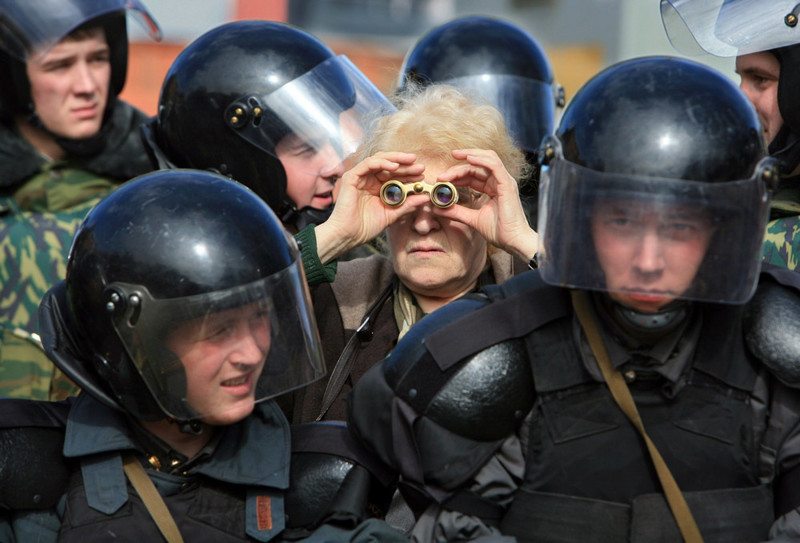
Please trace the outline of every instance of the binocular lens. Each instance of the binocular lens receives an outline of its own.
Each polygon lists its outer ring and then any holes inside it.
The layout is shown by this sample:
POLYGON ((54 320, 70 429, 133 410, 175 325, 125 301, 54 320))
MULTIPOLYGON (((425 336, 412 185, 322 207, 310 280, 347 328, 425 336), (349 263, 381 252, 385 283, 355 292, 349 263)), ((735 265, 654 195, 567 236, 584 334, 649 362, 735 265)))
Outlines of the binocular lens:
POLYGON ((447 207, 454 203, 455 192, 451 185, 439 184, 435 186, 431 196, 432 201, 437 205, 441 207, 447 207))
POLYGON ((401 204, 405 198, 405 193, 402 186, 395 184, 388 184, 383 187, 382 195, 384 202, 389 205, 396 206, 401 204))
POLYGON ((447 208, 457 203, 459 199, 459 195, 456 188, 452 184, 444 182, 429 185, 423 182, 418 182, 403 184, 396 180, 390 180, 383 184, 380 193, 380 197, 385 204, 392 207, 396 207, 404 203, 408 194, 427 194, 434 205, 441 208, 447 208))

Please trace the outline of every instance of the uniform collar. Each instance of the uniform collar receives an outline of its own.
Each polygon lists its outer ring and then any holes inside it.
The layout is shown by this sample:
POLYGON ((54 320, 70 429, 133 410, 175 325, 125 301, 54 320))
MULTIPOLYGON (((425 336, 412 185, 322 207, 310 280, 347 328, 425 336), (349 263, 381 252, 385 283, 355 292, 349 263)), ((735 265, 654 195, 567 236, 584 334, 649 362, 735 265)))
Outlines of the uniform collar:
MULTIPOLYGON (((212 455, 207 461, 189 462, 187 474, 202 474, 214 479, 235 484, 266 486, 284 489, 288 487, 290 450, 290 435, 288 422, 273 401, 256 404, 253 414, 241 422, 224 428, 212 455)), ((134 450, 146 455, 130 425, 127 416, 104 405, 87 394, 81 394, 69 414, 65 436, 64 455, 72 458, 119 451, 134 450)))

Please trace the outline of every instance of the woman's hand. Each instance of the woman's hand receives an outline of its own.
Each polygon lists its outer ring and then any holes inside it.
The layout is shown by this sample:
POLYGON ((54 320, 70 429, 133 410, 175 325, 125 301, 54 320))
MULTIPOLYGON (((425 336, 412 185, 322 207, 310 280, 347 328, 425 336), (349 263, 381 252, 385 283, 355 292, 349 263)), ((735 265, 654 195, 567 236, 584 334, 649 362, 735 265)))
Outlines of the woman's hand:
POLYGON ((439 181, 451 183, 458 187, 469 187, 483 194, 474 206, 458 205, 443 209, 435 208, 435 214, 461 222, 475 229, 490 243, 526 261, 530 260, 535 254, 538 248, 538 235, 528 222, 520 199, 517 181, 508 173, 498 155, 493 150, 471 149, 452 150, 453 157, 464 162, 451 167, 438 177, 439 181))
POLYGON ((331 215, 325 222, 315 228, 319 258, 323 264, 331 261, 352 248, 368 242, 377 236, 390 224, 411 211, 407 206, 391 207, 384 205, 380 198, 380 188, 387 180, 396 179, 404 183, 423 181, 424 165, 416 163, 416 154, 397 152, 380 152, 365 159, 343 174, 338 192, 338 196, 331 215))

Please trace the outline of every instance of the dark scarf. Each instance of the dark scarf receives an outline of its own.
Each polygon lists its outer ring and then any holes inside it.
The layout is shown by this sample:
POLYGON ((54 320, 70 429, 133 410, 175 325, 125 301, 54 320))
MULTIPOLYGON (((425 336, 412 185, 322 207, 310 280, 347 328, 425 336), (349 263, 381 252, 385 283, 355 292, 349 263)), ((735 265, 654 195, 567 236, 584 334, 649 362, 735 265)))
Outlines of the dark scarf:
MULTIPOLYGON (((123 101, 115 100, 110 116, 101 129, 105 142, 100 152, 87 157, 67 156, 68 160, 76 166, 98 175, 112 178, 124 181, 153 169, 148 158, 139 133, 139 125, 148 119, 146 115, 123 101)), ((0 126, 0 189, 14 188, 39 171, 47 161, 29 142, 22 137, 13 125, 4 124, 0 126)))

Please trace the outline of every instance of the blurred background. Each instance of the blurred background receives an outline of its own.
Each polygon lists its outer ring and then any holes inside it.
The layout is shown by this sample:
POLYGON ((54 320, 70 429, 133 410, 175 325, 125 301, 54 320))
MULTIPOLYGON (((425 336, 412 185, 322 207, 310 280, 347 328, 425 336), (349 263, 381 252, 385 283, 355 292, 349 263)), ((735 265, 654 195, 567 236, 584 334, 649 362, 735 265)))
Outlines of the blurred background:
MULTIPOLYGON (((130 22, 131 52, 127 82, 121 97, 149 114, 155 114, 160 86, 171 63, 184 46, 211 28, 235 20, 264 19, 291 23, 319 37, 337 53, 347 55, 387 95, 394 89, 405 53, 428 30, 453 18, 469 15, 486 15, 506 20, 528 31, 545 49, 551 61, 556 78, 564 87, 568 101, 583 83, 600 70, 620 60, 654 54, 678 55, 668 41, 661 22, 659 0, 142 0, 162 27, 163 42, 153 43, 138 24, 130 22)), ((718 69, 739 83, 733 71, 733 59, 722 59, 707 55, 693 59, 718 69)))

